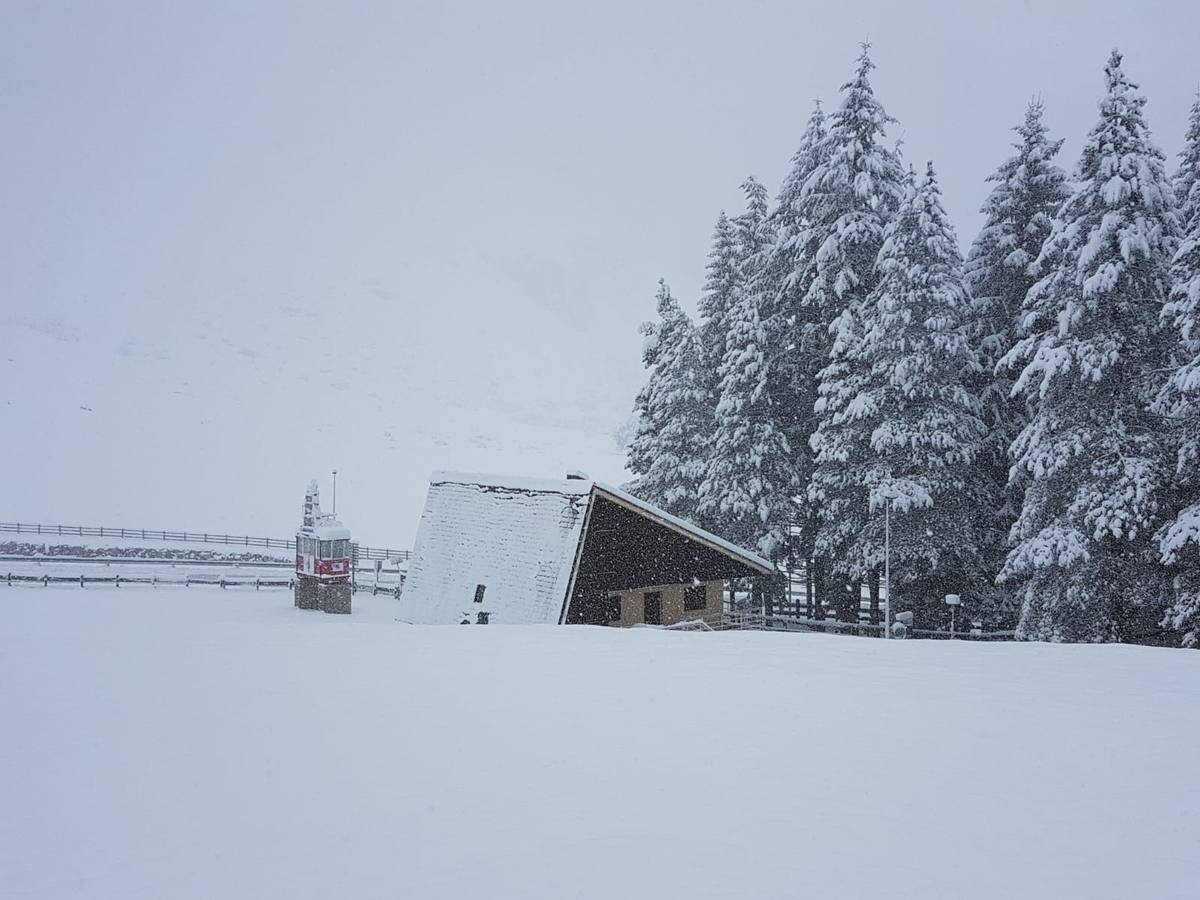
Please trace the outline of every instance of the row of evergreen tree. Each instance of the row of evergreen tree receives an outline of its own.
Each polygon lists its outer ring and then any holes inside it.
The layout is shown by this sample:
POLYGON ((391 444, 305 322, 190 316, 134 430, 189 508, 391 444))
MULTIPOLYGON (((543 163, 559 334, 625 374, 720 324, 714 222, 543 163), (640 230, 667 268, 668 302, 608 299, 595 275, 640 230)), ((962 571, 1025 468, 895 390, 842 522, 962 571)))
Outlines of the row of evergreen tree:
POLYGON ((635 493, 790 567, 803 566, 823 597, 841 596, 847 617, 857 618, 860 584, 876 587, 883 561, 883 504, 891 504, 894 608, 920 607, 950 592, 962 594, 975 618, 1037 640, 1149 640, 1176 629, 1188 645, 1200 638, 1200 99, 1192 109, 1179 168, 1172 179, 1144 119, 1145 98, 1125 75, 1118 51, 1107 61, 1100 113, 1071 178, 1054 162, 1063 142, 1049 138, 1040 101, 1032 103, 1017 131, 1016 151, 991 177, 983 227, 964 259, 943 205, 933 164, 914 173, 885 132, 893 122, 872 90, 870 50, 865 44, 837 109, 827 116, 817 103, 774 203, 753 177, 744 182, 745 211, 718 217, 696 324, 660 280, 656 321, 642 326, 648 381, 637 397, 638 428, 627 453, 635 493))

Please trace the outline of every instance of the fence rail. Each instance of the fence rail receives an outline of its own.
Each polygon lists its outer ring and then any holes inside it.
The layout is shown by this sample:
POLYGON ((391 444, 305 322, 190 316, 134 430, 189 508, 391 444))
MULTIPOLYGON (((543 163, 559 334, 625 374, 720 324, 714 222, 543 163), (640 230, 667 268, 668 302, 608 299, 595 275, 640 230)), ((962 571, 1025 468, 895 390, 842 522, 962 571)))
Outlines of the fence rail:
POLYGON ((0 579, 10 587, 22 583, 40 584, 44 587, 54 584, 73 584, 82 588, 89 584, 111 584, 118 588, 123 585, 142 584, 149 585, 218 586, 222 588, 253 585, 255 589, 268 588, 290 588, 293 584, 292 579, 279 579, 207 577, 200 575, 181 578, 167 578, 156 576, 93 576, 83 575, 73 576, 44 574, 40 575, 22 575, 10 573, 0 579))
MULTIPOLYGON (((127 585, 172 586, 213 586, 222 588, 254 586, 255 590, 285 588, 291 590, 294 586, 294 579, 278 579, 219 577, 198 575, 175 578, 156 576, 125 576, 118 574, 111 576, 91 576, 82 574, 77 576, 43 574, 39 575, 15 574, 0 575, 0 584, 6 584, 9 588, 24 584, 46 586, 67 584, 84 588, 88 585, 112 585, 117 588, 127 585)), ((385 584, 354 583, 351 588, 354 593, 369 592, 373 595, 390 595, 399 598, 402 587, 401 583, 385 584)))
MULTIPOLYGON (((832 619, 815 619, 766 613, 760 610, 744 610, 726 611, 718 628, 740 630, 806 631, 879 637, 884 633, 882 624, 865 621, 855 622, 843 622, 832 619)), ((1016 631, 1006 630, 989 631, 967 627, 957 629, 952 636, 948 630, 934 629, 909 629, 910 638, 939 640, 950 639, 972 641, 1011 641, 1016 639, 1016 631)))
MULTIPOLYGON (((286 539, 197 532, 76 525, 0 522, 0 533, 9 533, 39 535, 45 537, 104 537, 151 541, 216 544, 241 547, 270 548, 295 551, 295 539, 286 539)), ((412 551, 356 545, 358 559, 370 560, 409 559, 412 551)))

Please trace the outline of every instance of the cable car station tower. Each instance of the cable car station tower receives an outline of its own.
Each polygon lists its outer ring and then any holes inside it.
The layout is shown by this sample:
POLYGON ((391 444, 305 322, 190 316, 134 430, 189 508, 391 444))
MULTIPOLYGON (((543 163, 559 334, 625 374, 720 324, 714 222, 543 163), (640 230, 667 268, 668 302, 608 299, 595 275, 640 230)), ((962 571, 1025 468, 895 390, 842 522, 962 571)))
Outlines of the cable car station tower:
POLYGON ((318 484, 313 479, 306 490, 301 527, 296 534, 295 606, 302 609, 319 609, 327 613, 350 614, 352 600, 350 531, 336 519, 335 513, 326 514, 321 511, 318 484))

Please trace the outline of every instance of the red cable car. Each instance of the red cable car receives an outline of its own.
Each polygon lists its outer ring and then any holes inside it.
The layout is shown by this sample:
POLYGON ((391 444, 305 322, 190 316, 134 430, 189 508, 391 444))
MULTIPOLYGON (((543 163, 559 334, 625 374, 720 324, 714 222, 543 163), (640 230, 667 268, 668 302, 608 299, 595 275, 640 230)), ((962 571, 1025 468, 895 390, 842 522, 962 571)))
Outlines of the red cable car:
POLYGON ((350 531, 339 523, 334 522, 301 529, 296 536, 297 545, 296 566, 297 575, 314 577, 323 582, 328 581, 333 582, 349 580, 351 559, 350 544, 350 531))
POLYGON ((338 586, 347 584, 351 581, 352 551, 350 531, 331 514, 321 512, 318 486, 315 480, 310 483, 306 492, 302 524, 296 535, 296 605, 302 608, 323 608, 321 597, 328 595, 331 607, 327 611, 349 611, 348 586, 344 591, 338 586))

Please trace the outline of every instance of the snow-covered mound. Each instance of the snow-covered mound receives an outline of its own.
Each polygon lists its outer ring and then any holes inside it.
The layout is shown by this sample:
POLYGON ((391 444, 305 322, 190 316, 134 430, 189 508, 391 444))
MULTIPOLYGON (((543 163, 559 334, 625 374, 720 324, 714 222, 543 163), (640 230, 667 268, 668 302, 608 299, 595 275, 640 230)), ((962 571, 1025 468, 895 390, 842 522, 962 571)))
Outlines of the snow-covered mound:
POLYGON ((355 595, 355 615, 345 618, 295 610, 286 591, 6 589, 0 629, 0 893, 25 898, 493 897, 1194 898, 1196 861, 1200 856, 1200 789, 1193 760, 1200 741, 1200 655, 1133 647, 898 642, 802 635, 542 627, 412 627, 395 622, 395 600, 355 595))
POLYGON ((629 416, 640 373, 633 316, 597 327, 588 313, 569 321, 548 315, 502 283, 447 282, 444 296, 416 298, 373 281, 316 281, 294 289, 270 280, 227 296, 176 285, 162 305, 138 303, 136 296, 91 307, 53 304, 37 293, 0 313, 0 431, 26 438, 8 442, 5 467, 21 475, 6 482, 0 520, 290 536, 298 524, 304 487, 313 476, 328 490, 330 469, 338 468, 338 510, 358 541, 372 546, 409 547, 415 534, 430 471, 446 467, 559 477, 574 467, 617 482, 623 478, 623 455, 613 433, 629 416), (485 309, 464 309, 463 297, 489 296, 485 309), (629 352, 611 350, 625 335, 629 352))

